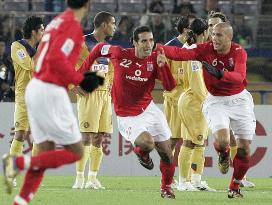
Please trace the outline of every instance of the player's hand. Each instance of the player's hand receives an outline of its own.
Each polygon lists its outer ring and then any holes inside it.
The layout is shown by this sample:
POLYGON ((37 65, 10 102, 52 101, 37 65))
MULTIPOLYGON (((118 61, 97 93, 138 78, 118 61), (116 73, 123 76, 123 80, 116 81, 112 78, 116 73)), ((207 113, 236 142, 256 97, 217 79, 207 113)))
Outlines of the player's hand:
POLYGON ((207 72, 215 77, 220 80, 224 75, 224 71, 222 70, 220 70, 206 62, 207 61, 202 61, 203 66, 207 71, 207 72))
POLYGON ((70 91, 77 95, 82 96, 86 96, 87 94, 88 93, 79 86, 74 86, 70 91))
POLYGON ((86 72, 83 79, 79 85, 81 88, 87 92, 91 93, 93 91, 101 85, 105 84, 104 83, 104 78, 96 74, 98 73, 94 72, 86 72))
POLYGON ((167 61, 164 51, 161 47, 159 50, 158 48, 157 55, 157 63, 159 67, 163 67, 167 61))

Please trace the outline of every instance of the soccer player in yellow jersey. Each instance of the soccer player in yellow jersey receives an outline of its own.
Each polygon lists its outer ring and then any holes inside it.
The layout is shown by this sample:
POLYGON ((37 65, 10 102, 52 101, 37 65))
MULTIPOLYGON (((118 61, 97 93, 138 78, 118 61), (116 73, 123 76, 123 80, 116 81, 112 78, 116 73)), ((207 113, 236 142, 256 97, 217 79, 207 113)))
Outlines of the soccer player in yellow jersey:
MULTIPOLYGON (((26 20, 23 27, 23 34, 24 38, 18 41, 13 42, 11 46, 11 56, 15 72, 15 104, 14 121, 15 133, 10 149, 10 155, 21 155, 23 150, 23 145, 25 137, 29 134, 29 125, 26 108, 25 101, 25 90, 27 85, 32 78, 32 74, 34 70, 34 58, 36 51, 36 47, 42 37, 44 30, 43 22, 42 18, 34 16, 29 16, 26 20)), ((32 150, 32 154, 35 154, 37 151, 34 146, 32 150)))
MULTIPOLYGON (((223 22, 227 22, 228 20, 226 16, 226 15, 221 12, 217 12, 211 11, 208 16, 209 35, 210 39, 211 37, 211 35, 213 26, 219 23, 223 22)), ((237 152, 237 145, 236 140, 234 136, 232 130, 230 133, 230 156, 232 160, 233 160, 237 152)), ((251 188, 255 187, 255 184, 248 180, 246 176, 245 175, 242 181, 241 179, 241 187, 246 187, 251 188)))
MULTIPOLYGON (((183 124, 184 131, 183 142, 179 156, 179 186, 177 187, 179 191, 199 191, 199 190, 216 191, 208 186, 206 182, 201 181, 201 177, 204 167, 204 159, 205 141, 208 135, 208 126, 201 110, 202 104, 208 93, 205 86, 202 74, 202 66, 200 62, 196 61, 188 61, 183 65, 184 71, 183 76, 184 88, 184 92, 180 97, 178 103, 178 108, 180 117, 183 124), (193 171, 192 176, 190 176, 191 166, 193 171)), ((184 47, 193 47, 195 43, 202 43, 208 40, 208 24, 202 19, 196 18, 189 26, 190 31, 187 34, 187 39, 184 47)))
MULTIPOLYGON (((165 91, 163 92, 164 102, 164 113, 166 117, 167 121, 172 133, 171 142, 171 149, 174 150, 177 143, 181 138, 182 137, 181 130, 181 122, 180 118, 178 114, 178 108, 177 103, 180 96, 183 91, 184 91, 183 86, 182 76, 183 74, 183 63, 185 62, 179 61, 169 60, 169 64, 172 74, 175 79, 177 83, 177 86, 171 91, 165 91)), ((180 34, 176 37, 169 41, 166 45, 181 47, 183 46, 186 40, 186 37, 189 25, 189 18, 187 17, 182 17, 184 16, 180 17, 177 23, 177 29, 180 34)))
MULTIPOLYGON (((112 133, 112 119, 111 96, 111 81, 113 74, 112 66, 110 64, 109 59, 103 57, 96 60, 96 62, 91 66, 90 70, 98 72, 105 77, 104 85, 99 87, 92 94, 85 94, 80 88, 76 87, 78 93, 77 98, 78 119, 79 121, 80 130, 82 134, 84 146, 84 154, 81 160, 76 163, 76 170, 77 174, 75 182, 72 188, 83 189, 81 188, 104 189, 104 188, 96 177, 99 170, 103 155, 102 148, 102 142, 104 134, 112 133), (88 158, 90 161, 88 177, 84 187, 84 171, 88 158)), ((106 41, 106 38, 112 36, 116 28, 114 16, 107 12, 99 12, 94 18, 94 30, 92 33, 85 36, 86 43, 83 47, 77 66, 78 69, 87 57, 90 51, 97 43, 106 41)))

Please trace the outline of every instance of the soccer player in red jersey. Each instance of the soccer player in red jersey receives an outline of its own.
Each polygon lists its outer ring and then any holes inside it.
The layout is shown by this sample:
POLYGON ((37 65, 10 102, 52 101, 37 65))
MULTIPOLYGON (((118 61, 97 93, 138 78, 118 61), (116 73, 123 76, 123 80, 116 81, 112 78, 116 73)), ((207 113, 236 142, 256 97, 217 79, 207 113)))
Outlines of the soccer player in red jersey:
POLYGON ((175 60, 197 60, 203 63, 203 70, 204 80, 209 93, 203 105, 202 111, 215 138, 214 146, 219 156, 218 164, 221 173, 226 174, 229 168, 230 154, 230 127, 233 131, 238 145, 237 153, 233 161, 234 172, 229 186, 228 197, 233 198, 244 197, 240 192, 240 183, 249 168, 250 154, 250 145, 254 135, 256 126, 256 119, 253 111, 254 105, 251 94, 245 89, 247 84, 246 75, 246 67, 247 55, 245 50, 239 45, 232 42, 233 32, 231 24, 224 22, 215 25, 212 31, 212 42, 197 44, 195 48, 190 49, 158 45, 157 48, 163 48, 167 58, 175 60))
POLYGON ((95 46, 79 70, 82 72, 88 70, 93 63, 95 59, 102 56, 109 57, 114 67, 114 77, 112 89, 112 97, 117 118, 118 127, 120 132, 125 139, 129 141, 135 146, 134 150, 142 166, 148 169, 153 169, 154 166, 149 154, 155 147, 161 158, 160 169, 162 174, 161 187, 161 196, 164 198, 176 198, 170 186, 173 178, 175 167, 171 150, 170 142, 171 132, 167 124, 166 118, 162 112, 154 103, 152 99, 151 93, 154 88, 156 79, 160 79, 165 89, 170 91, 177 85, 171 73, 164 54, 159 50, 153 51, 154 42, 153 35, 149 27, 141 26, 136 28, 133 34, 133 43, 135 48, 128 49, 124 49, 118 46, 112 46, 105 43, 100 43, 95 46))
POLYGON ((34 141, 37 145, 39 152, 36 156, 21 156, 17 157, 9 155, 3 156, 4 178, 8 193, 12 192, 12 179, 22 170, 27 170, 23 185, 19 195, 14 198, 14 205, 26 205, 32 200, 42 180, 45 170, 49 168, 56 168, 62 165, 73 163, 81 158, 82 154, 82 147, 81 136, 66 89, 70 83, 77 85, 79 84, 83 90, 90 92, 103 83, 103 78, 96 76, 96 73, 87 73, 83 75, 75 71, 74 67, 78 58, 84 39, 80 21, 88 12, 90 5, 90 0, 68 0, 68 9, 64 12, 52 20, 46 29, 38 49, 37 54, 34 77, 27 86, 26 93, 26 104, 31 128, 34 141), (64 149, 59 150, 55 150, 55 144, 63 145, 64 149))

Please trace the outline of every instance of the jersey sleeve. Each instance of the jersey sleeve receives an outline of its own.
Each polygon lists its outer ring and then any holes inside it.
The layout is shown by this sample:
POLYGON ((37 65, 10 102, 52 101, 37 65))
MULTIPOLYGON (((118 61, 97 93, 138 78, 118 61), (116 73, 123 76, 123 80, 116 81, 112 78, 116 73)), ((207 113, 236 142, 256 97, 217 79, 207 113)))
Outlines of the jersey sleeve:
POLYGON ((201 55, 201 47, 196 45, 195 47, 186 48, 182 48, 174 46, 169 46, 158 44, 157 47, 158 49, 162 48, 164 50, 165 56, 169 59, 179 61, 196 60, 201 61, 202 59, 200 53, 201 55))
POLYGON ((161 81, 164 89, 168 91, 169 91, 173 90, 176 86, 176 82, 175 79, 174 79, 169 66, 168 63, 165 63, 164 66, 160 67, 159 67, 156 62, 157 76, 157 78, 161 81))
POLYGON ((81 66, 78 71, 82 73, 84 73, 89 70, 92 65, 97 58, 102 57, 106 57, 111 59, 118 58, 119 58, 121 52, 120 50, 121 48, 117 46, 113 46, 103 42, 104 43, 99 43, 93 48, 89 54, 89 55, 81 66))
POLYGON ((82 64, 83 64, 85 60, 88 56, 89 55, 89 51, 87 46, 85 42, 82 46, 82 47, 78 60, 76 64, 76 70, 78 70, 82 64))
POLYGON ((31 70, 33 69, 30 65, 31 58, 30 57, 24 49, 17 44, 16 42, 12 44, 11 49, 11 57, 14 64, 16 64, 22 68, 22 69, 27 70, 31 70))
POLYGON ((234 69, 233 71, 228 71, 230 72, 225 71, 224 74, 224 75, 220 80, 227 83, 236 84, 240 84, 245 80, 246 76, 246 68, 247 54, 245 50, 241 48, 239 48, 236 51, 234 62, 235 62, 234 69))
POLYGON ((191 61, 187 63, 191 64, 190 65, 188 70, 189 78, 189 84, 192 90, 196 95, 196 96, 201 102, 205 99, 207 94, 207 90, 205 85, 202 70, 202 64, 198 61, 191 61))

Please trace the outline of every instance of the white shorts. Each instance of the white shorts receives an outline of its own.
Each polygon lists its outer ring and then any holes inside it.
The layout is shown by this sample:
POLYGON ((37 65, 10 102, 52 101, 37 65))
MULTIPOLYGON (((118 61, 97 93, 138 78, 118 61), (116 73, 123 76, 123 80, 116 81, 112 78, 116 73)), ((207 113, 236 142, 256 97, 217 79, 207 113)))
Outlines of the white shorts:
POLYGON ((153 137, 155 142, 159 142, 168 140, 171 136, 171 132, 166 120, 166 119, 162 111, 152 102, 147 106, 147 107, 145 111, 142 113, 136 116, 132 116, 124 117, 117 116, 117 120, 118 128, 120 133, 126 140, 131 142, 134 146, 134 143, 136 139, 142 132, 146 131, 150 133, 153 137))
POLYGON ((52 84, 41 81, 37 79, 33 78, 28 85, 26 89, 26 95, 25 95, 28 114, 30 125, 31 130, 34 141, 37 144, 41 143, 45 141, 52 141, 60 145, 67 145, 76 143, 81 140, 81 134, 78 127, 77 120, 72 109, 72 106, 65 88, 52 84))
POLYGON ((252 140, 254 133, 255 135, 256 124, 256 120, 254 112, 254 106, 253 99, 251 95, 247 90, 243 90, 241 93, 230 96, 212 96, 210 93, 205 100, 203 106, 202 111, 207 121, 209 127, 213 133, 221 129, 227 129, 231 128, 234 132, 235 137, 238 138, 252 140))

